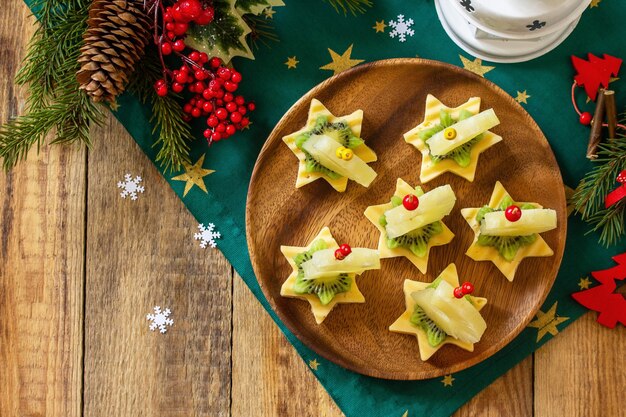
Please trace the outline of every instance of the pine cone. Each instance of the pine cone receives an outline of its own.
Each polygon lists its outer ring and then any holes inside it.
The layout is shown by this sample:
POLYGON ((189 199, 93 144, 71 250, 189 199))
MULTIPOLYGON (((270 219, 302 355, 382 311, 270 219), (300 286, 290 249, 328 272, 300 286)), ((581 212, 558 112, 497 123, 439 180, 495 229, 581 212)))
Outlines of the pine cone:
POLYGON ((145 48, 150 38, 150 27, 151 23, 143 8, 143 0, 94 0, 90 7, 87 30, 83 36, 84 42, 78 62, 82 66, 76 75, 81 89, 85 90, 96 102, 106 101, 113 102, 116 96, 122 93, 136 64, 144 54, 145 48))

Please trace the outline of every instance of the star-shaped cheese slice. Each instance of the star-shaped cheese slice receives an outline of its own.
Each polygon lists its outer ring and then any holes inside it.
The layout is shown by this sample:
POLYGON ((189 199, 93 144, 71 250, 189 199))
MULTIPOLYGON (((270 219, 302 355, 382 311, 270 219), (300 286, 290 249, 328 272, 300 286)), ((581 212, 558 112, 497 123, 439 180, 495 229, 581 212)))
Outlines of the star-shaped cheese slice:
MULTIPOLYGON (((461 213, 475 233, 475 237, 473 242, 465 254, 476 261, 492 261, 497 268, 502 272, 509 281, 513 281, 517 269, 523 259, 527 257, 545 257, 552 256, 554 253, 541 236, 537 233, 537 238, 532 244, 520 247, 516 254, 515 258, 509 262, 503 258, 495 247, 487 246, 482 246, 477 243, 480 229, 480 223, 475 219, 480 208, 466 208, 461 210, 461 213)), ((488 206, 492 208, 498 208, 504 199, 508 197, 515 201, 504 188, 502 184, 498 181, 495 185, 488 206)), ((529 203, 541 208, 543 207, 535 203, 529 203)))
POLYGON ((344 303, 365 303, 365 298, 358 288, 355 278, 355 274, 348 274, 352 280, 352 285, 348 291, 336 294, 328 305, 323 305, 316 294, 301 294, 297 293, 293 290, 298 272, 298 268, 294 260, 297 255, 309 250, 316 240, 321 239, 325 241, 328 249, 335 249, 340 247, 332 236, 328 227, 324 227, 314 239, 305 247, 285 246, 281 246, 281 251, 289 263, 292 268, 292 272, 283 284, 281 288, 281 296, 292 298, 297 298, 305 300, 309 302, 317 324, 322 323, 329 313, 337 304, 344 303))
MULTIPOLYGON (((420 327, 412 324, 410 320, 415 308, 415 302, 411 295, 413 293, 427 288, 431 284, 406 279, 404 282, 403 288, 406 306, 406 310, 389 328, 390 331, 404 334, 416 335, 418 342, 421 360, 426 361, 442 347, 447 344, 452 344, 471 352, 474 350, 474 343, 463 342, 448 335, 438 346, 434 347, 429 344, 426 332, 420 327)), ((442 271, 439 277, 447 282, 455 288, 460 285, 456 267, 454 263, 452 263, 442 271)), ((470 296, 474 307, 479 311, 488 303, 486 298, 470 296)))
MULTIPOLYGON (((367 207, 364 213, 368 220, 372 222, 380 232, 378 247, 381 259, 404 256, 410 261, 419 269, 421 273, 426 273, 428 262, 430 249, 435 246, 439 246, 447 244, 454 238, 454 235, 448 227, 441 221, 443 228, 442 232, 431 237, 428 244, 427 251, 424 257, 418 257, 409 249, 402 247, 391 249, 387 247, 387 233, 385 227, 379 223, 380 217, 387 211, 393 208, 392 202, 389 203, 367 207)), ((398 177, 394 195, 398 197, 402 198, 408 194, 414 194, 416 190, 403 180, 398 177)))
POLYGON ((466 110, 474 114, 479 114, 481 99, 478 97, 473 97, 463 104, 455 108, 451 108, 444 105, 440 100, 429 94, 426 101, 424 121, 414 128, 404 134, 405 141, 414 146, 422 153, 422 161, 420 175, 420 182, 425 183, 433 179, 446 172, 450 172, 462 177, 471 182, 474 180, 479 156, 481 153, 502 140, 502 137, 495 134, 489 131, 483 132, 483 138, 477 143, 472 146, 470 157, 471 163, 466 167, 462 167, 451 159, 445 159, 438 162, 434 163, 430 156, 430 152, 423 140, 419 138, 419 133, 424 130, 439 124, 440 117, 440 110, 445 110, 450 114, 453 119, 458 119, 459 114, 462 110, 466 110))
MULTIPOLYGON (((333 179, 324 174, 317 172, 307 172, 305 162, 305 153, 297 147, 294 140, 300 135, 310 130, 315 126, 317 118, 325 115, 330 123, 343 121, 349 126, 355 136, 360 137, 361 133, 363 114, 363 110, 358 110, 346 116, 334 116, 318 99, 312 99, 310 106, 307 121, 304 127, 297 131, 283 137, 283 140, 299 160, 298 171, 296 181, 296 188, 299 188, 320 178, 324 178, 334 189, 340 192, 344 192, 347 186, 348 178, 344 177, 333 179)), ((367 163, 373 162, 377 160, 376 155, 367 145, 363 144, 353 149, 354 154, 367 163)))

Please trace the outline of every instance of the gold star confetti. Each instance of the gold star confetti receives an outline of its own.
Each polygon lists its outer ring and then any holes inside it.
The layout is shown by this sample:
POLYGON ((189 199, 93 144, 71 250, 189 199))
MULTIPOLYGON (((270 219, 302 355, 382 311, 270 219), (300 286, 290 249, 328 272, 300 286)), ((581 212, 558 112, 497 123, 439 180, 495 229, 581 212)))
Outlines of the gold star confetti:
POLYGON ((272 7, 267 7, 269 8, 264 9, 263 13, 266 19, 273 19, 273 15, 276 13, 273 9, 272 7))
POLYGON ((592 0, 589 7, 591 8, 598 7, 600 2, 602 1, 600 0, 592 0))
POLYGON ((482 77, 488 72, 494 69, 494 66, 486 66, 482 65, 482 60, 476 57, 473 62, 463 56, 459 55, 463 65, 463 68, 476 74, 482 77))
POLYGON ((319 68, 321 69, 328 70, 332 70, 334 75, 336 75, 350 68, 351 68, 364 61, 365 60, 351 59, 353 44, 351 44, 345 52, 341 55, 337 54, 336 52, 329 48, 328 48, 332 61, 332 62, 319 68))
POLYGON ((322 304, 319 296, 315 293, 311 294, 307 293, 297 293, 294 289, 299 269, 294 259, 298 255, 309 250, 315 241, 322 240, 326 243, 326 247, 330 249, 335 249, 339 247, 336 241, 331 234, 328 227, 323 227, 316 237, 312 239, 306 247, 290 246, 281 246, 280 250, 292 268, 292 272, 281 286, 280 295, 284 297, 302 299, 309 303, 317 324, 321 324, 336 305, 342 303, 364 303, 365 299, 357 285, 356 276, 353 272, 347 275, 353 281, 350 287, 347 291, 335 294, 331 301, 327 305, 322 304))
POLYGON ((203 191, 207 193, 206 185, 205 185, 203 177, 215 172, 214 170, 204 169, 202 166, 204 161, 205 155, 202 155, 198 161, 192 166, 188 164, 183 163, 184 168, 186 172, 175 177, 172 177, 172 180, 181 181, 186 181, 183 197, 186 196, 190 189, 195 185, 199 187, 203 191))
POLYGON ((116 112, 119 111, 120 106, 118 102, 116 100, 114 101, 109 103, 109 107, 112 111, 116 112))
MULTIPOLYGON (((410 335, 414 335, 417 339, 420 356, 421 360, 426 361, 440 349, 447 344, 455 345, 465 350, 472 352, 475 344, 467 342, 448 336, 438 345, 434 347, 429 344, 427 334, 421 327, 414 325, 411 321, 411 317, 415 309, 416 303, 412 296, 412 293, 426 289, 431 283, 419 282, 405 279, 403 285, 403 291, 405 298, 405 311, 395 322, 390 325, 389 330, 393 332, 410 335)), ((460 286, 458 274, 455 264, 451 263, 437 276, 455 288, 460 286)), ((474 307, 479 311, 488 303, 486 298, 470 296, 474 307)))
MULTIPOLYGON (((491 261, 509 281, 513 281, 515 276, 516 271, 523 259, 530 257, 545 257, 552 256, 554 253, 542 237, 537 233, 534 243, 520 247, 512 260, 508 261, 503 258, 495 247, 489 246, 483 246, 478 244, 478 238, 480 234, 480 224, 476 219, 478 212, 481 208, 462 208, 460 212, 476 235, 473 242, 466 252, 467 256, 476 261, 491 261)), ((509 198, 515 201, 500 182, 496 181, 488 206, 495 209, 499 207, 505 199, 509 198)), ((534 205, 538 208, 544 208, 535 203, 529 203, 534 205)))
POLYGON ((527 99, 533 96, 528 95, 526 90, 522 91, 524 92, 517 91, 517 95, 515 99, 518 103, 522 103, 527 104, 527 99))
POLYGON ((309 361, 309 365, 312 370, 318 370, 319 364, 316 359, 314 359, 309 361))
POLYGON ((375 25, 372 28, 377 32, 375 33, 380 33, 380 32, 384 33, 387 26, 384 21, 384 20, 379 21, 376 21, 375 25))
POLYGON ((406 410, 404 414, 403 413, 402 417, 408 417, 408 410, 406 410))
POLYGON ((590 281, 588 277, 584 277, 582 278, 581 278, 578 284, 581 290, 586 289, 588 289, 592 282, 590 281))
POLYGON ((455 381, 455 378, 450 375, 446 375, 441 381, 444 386, 444 387, 453 386, 453 382, 455 381))
POLYGON ((569 317, 559 317, 556 313, 557 306, 558 302, 555 302, 549 310, 545 313, 540 310, 536 314, 537 319, 530 323, 527 327, 538 328, 537 343, 549 332, 553 337, 557 335, 559 331, 557 325, 561 324, 569 319, 569 317))
POLYGON ((296 59, 296 56, 292 56, 294 57, 288 57, 287 61, 284 63, 288 68, 289 69, 294 69, 298 66, 296 65, 300 62, 296 59))

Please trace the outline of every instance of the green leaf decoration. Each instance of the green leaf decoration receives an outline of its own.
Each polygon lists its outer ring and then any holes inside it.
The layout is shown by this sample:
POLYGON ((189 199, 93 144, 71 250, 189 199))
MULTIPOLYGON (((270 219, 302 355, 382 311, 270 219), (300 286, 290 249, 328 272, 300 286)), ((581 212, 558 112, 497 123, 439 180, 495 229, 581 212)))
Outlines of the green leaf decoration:
POLYGON ((251 13, 249 14, 259 15, 264 10, 269 7, 276 7, 283 6, 286 4, 281 0, 236 0, 236 7, 240 14, 244 14, 251 13))
POLYGON ((227 64, 233 57, 238 56, 255 59, 245 39, 251 30, 235 7, 235 0, 214 0, 213 4, 215 12, 215 18, 213 22, 207 25, 202 26, 194 24, 190 25, 186 42, 187 46, 206 53, 211 57, 219 57, 227 64))

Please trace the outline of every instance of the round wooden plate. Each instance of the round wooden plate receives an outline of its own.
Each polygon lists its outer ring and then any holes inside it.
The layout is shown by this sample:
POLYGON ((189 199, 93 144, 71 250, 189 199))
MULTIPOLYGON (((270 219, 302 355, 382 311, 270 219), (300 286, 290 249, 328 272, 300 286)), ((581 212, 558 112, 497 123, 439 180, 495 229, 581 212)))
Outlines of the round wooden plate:
POLYGON ((554 282, 564 251, 566 231, 566 202, 561 175, 550 146, 539 128, 525 110, 496 85, 470 72, 448 64, 420 59, 392 59, 363 65, 328 79, 311 90, 290 108, 273 130, 258 157, 249 188, 246 215, 248 245, 254 270, 266 297, 285 325, 305 344, 322 356, 348 369, 373 377, 402 380, 426 379, 459 371, 486 359, 502 348, 524 329, 540 307, 554 282), (457 195, 455 210, 443 220, 456 235, 451 244, 431 249, 427 275, 423 275, 405 258, 383 259, 380 270, 367 272, 356 279, 366 301, 362 304, 339 304, 320 326, 316 324, 307 301, 280 297, 280 287, 292 270, 280 251, 280 245, 305 246, 327 225, 338 243, 347 242, 354 247, 376 248, 380 232, 362 215, 367 206, 388 202, 394 191, 398 176, 414 186, 419 184, 420 152, 404 141, 402 134, 423 121, 425 98, 430 92, 451 108, 474 96, 482 97, 481 109, 493 108, 502 123, 491 130, 505 139, 480 155, 475 182, 469 182, 448 172, 424 185, 426 190, 449 183, 457 195), (417 341, 414 336, 391 333, 388 328, 405 310, 402 286, 405 278, 430 282, 450 263, 456 263, 461 281, 470 280, 476 285, 476 295, 488 298, 488 304, 481 312, 489 327, 472 353, 451 345, 444 346, 427 362, 420 361, 417 341), (282 141, 282 137, 300 129, 305 123, 312 98, 318 98, 335 116, 346 115, 358 109, 364 110, 362 136, 380 159, 370 164, 379 175, 368 189, 350 181, 346 193, 338 193, 322 179, 296 190, 297 158, 282 141), (513 282, 509 282, 491 262, 475 262, 464 254, 473 239, 473 232, 460 214, 460 208, 481 206, 487 203, 497 180, 501 181, 513 198, 519 201, 532 201, 557 211, 559 228, 541 235, 556 254, 546 258, 525 258, 513 282))

